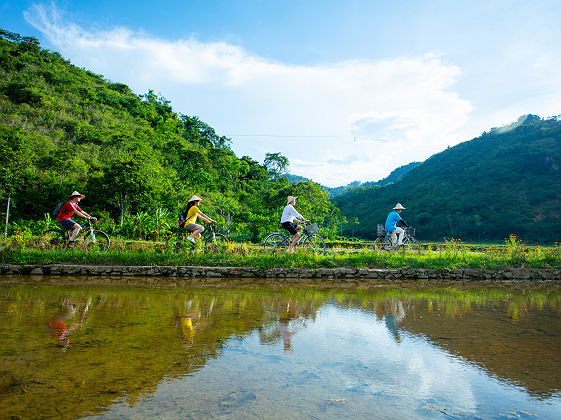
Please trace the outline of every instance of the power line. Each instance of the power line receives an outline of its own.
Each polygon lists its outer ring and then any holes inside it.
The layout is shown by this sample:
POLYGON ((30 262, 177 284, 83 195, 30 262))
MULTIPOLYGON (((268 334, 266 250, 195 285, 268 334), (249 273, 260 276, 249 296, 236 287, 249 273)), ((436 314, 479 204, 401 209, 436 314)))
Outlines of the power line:
POLYGON ((356 142, 357 139, 362 140, 378 141, 379 142, 386 143, 390 141, 388 140, 376 138, 366 137, 354 136, 352 140, 356 142))
POLYGON ((291 138, 341 138, 341 136, 325 135, 286 135, 264 134, 227 134, 224 136, 229 137, 268 137, 291 138))
MULTIPOLYGON (((350 136, 321 135, 287 135, 265 134, 225 134, 226 137, 259 137, 282 138, 332 138, 341 139, 350 138, 350 136)), ((382 139, 369 137, 353 136, 352 138, 356 143, 356 140, 363 140, 376 141, 386 143, 390 141, 382 139)))
MULTIPOLYGON (((229 138, 236 137, 257 137, 280 138, 329 138, 346 140, 347 139, 352 139, 353 142, 360 140, 372 141, 382 143, 390 143, 390 140, 370 137, 354 136, 353 137, 347 136, 323 135, 288 135, 266 134, 225 134, 224 136, 229 138)), ((423 145, 423 148, 442 151, 442 148, 430 146, 423 145)))

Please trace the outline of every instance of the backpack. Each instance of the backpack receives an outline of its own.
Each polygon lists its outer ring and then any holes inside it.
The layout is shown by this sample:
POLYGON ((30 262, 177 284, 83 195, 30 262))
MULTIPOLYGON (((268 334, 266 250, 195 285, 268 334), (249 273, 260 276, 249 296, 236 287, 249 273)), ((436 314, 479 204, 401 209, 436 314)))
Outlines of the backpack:
POLYGON ((55 218, 56 218, 60 210, 60 209, 64 203, 65 202, 59 202, 56 206, 52 213, 52 217, 55 218))
POLYGON ((185 223, 186 213, 184 212, 182 213, 180 213, 178 219, 178 227, 183 227, 185 223))

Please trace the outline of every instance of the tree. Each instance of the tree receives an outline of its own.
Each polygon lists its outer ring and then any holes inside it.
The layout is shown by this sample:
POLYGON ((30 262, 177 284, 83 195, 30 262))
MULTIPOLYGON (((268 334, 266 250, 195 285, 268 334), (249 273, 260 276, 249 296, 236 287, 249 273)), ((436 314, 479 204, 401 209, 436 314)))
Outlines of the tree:
POLYGON ((26 141, 26 136, 21 129, 0 125, 0 193, 7 197, 5 228, 4 236, 7 236, 10 208, 12 197, 15 192, 24 184, 24 175, 26 171, 30 169, 32 152, 28 141, 26 141))
POLYGON ((0 30, 0 197, 11 197, 12 203, 33 202, 32 206, 13 206, 12 218, 33 219, 39 217, 74 190, 84 192, 89 213, 104 212, 114 217, 123 227, 120 232, 129 232, 127 216, 136 214, 139 218, 158 217, 162 220, 166 210, 174 215, 193 193, 204 197, 209 211, 230 226, 232 235, 259 241, 264 233, 277 225, 288 195, 299 195, 302 212, 333 234, 339 215, 322 187, 313 183, 291 183, 284 175, 288 171, 289 161, 279 153, 268 153, 264 165, 246 156, 239 159, 229 147, 230 139, 217 134, 213 128, 195 116, 185 116, 174 112, 169 101, 151 91, 138 97, 124 84, 108 81, 98 74, 74 66, 57 53, 44 50, 34 40, 0 30))
POLYGON ((282 175, 283 175, 287 172, 289 165, 289 160, 279 152, 280 153, 267 153, 264 161, 264 165, 267 169, 272 178, 277 178, 282 175))

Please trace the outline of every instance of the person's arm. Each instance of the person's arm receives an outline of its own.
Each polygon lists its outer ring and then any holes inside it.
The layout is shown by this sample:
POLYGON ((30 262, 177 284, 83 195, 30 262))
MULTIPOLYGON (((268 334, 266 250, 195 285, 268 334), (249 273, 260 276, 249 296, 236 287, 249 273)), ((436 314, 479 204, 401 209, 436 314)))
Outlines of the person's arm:
POLYGON ((293 215, 298 223, 300 223, 304 222, 309 223, 310 221, 308 220, 297 211, 293 208, 294 213, 293 214, 293 215), (303 220, 300 220, 301 219, 303 220))
POLYGON ((76 205, 74 209, 76 214, 77 214, 81 217, 88 219, 93 219, 93 217, 91 216, 76 205))
POLYGON ((411 226, 406 223, 403 219, 401 219, 397 222, 400 223, 406 227, 409 228, 411 228, 411 226))
POLYGON ((87 219, 95 219, 94 217, 83 211, 81 212, 82 214, 81 216, 87 219))
POLYGON ((203 213, 204 212, 199 211, 198 216, 209 223, 216 223, 215 221, 203 213))

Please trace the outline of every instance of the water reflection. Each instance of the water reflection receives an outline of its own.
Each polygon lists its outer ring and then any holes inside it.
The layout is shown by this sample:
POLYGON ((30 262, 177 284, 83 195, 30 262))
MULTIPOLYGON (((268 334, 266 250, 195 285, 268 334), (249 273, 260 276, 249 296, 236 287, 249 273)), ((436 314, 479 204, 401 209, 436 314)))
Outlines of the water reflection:
POLYGON ((513 410, 520 417, 526 412, 546 417, 559 414, 561 383, 561 294, 557 291, 510 291, 494 289, 408 289, 382 288, 369 291, 348 291, 301 289, 174 289, 9 285, 0 283, 0 356, 0 414, 7 416, 72 418, 89 415, 116 417, 147 417, 162 415, 173 418, 208 418, 216 416, 307 417, 365 418, 373 415, 393 417, 436 417, 445 414, 494 418, 513 410))
POLYGON ((388 330, 392 335, 398 344, 401 340, 398 326, 405 317, 405 312, 402 301, 398 299, 392 299, 386 307, 384 317, 385 325, 388 330))
POLYGON ((88 312, 91 301, 90 297, 83 308, 79 307, 77 303, 70 301, 63 302, 63 309, 58 313, 50 317, 48 321, 48 328, 51 335, 57 339, 62 350, 66 350, 70 345, 70 334, 85 323, 87 320, 86 316, 88 312))

